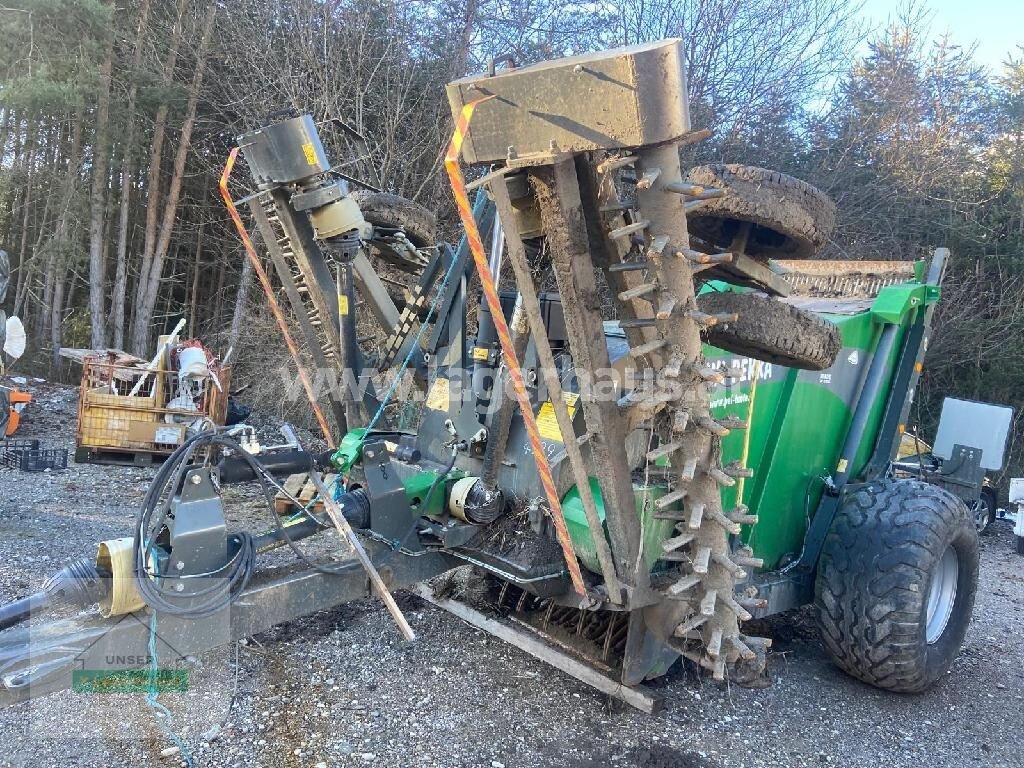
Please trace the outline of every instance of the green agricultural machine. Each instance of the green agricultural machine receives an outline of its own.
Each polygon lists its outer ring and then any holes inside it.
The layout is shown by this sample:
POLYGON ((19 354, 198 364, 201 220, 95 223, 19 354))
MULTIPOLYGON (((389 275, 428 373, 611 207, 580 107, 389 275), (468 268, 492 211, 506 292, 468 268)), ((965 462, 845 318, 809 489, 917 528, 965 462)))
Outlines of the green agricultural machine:
POLYGON ((814 603, 826 648, 842 670, 893 691, 922 691, 945 674, 963 639, 973 605, 978 565, 977 535, 961 497, 914 479, 892 479, 890 470, 918 380, 947 253, 914 263, 815 261, 834 224, 835 207, 820 191, 784 174, 734 164, 681 169, 679 148, 707 137, 690 126, 680 41, 671 40, 524 67, 499 69, 449 84, 448 96, 458 128, 446 162, 466 236, 458 246, 434 242, 430 214, 333 169, 312 118, 300 115, 265 126, 238 140, 254 183, 244 198, 271 266, 267 273, 223 180, 222 190, 290 347, 296 326, 309 357, 295 356, 300 380, 331 449, 314 453, 297 444, 258 452, 244 427, 189 437, 159 471, 129 539, 102 543, 98 558, 77 560, 50 580, 43 591, 0 609, 0 629, 60 601, 100 605, 100 615, 0 633, 0 697, 8 702, 70 685, 72 670, 118 668, 95 648, 118 648, 115 657, 172 666, 179 658, 372 593, 385 601, 404 637, 415 636, 390 591, 405 588, 611 695, 651 712, 658 699, 644 684, 685 658, 716 679, 762 685, 771 641, 745 631, 746 622, 814 603), (270 525, 261 533, 230 526, 221 486, 257 482, 267 496, 270 525), (293 568, 261 568, 262 554, 287 545, 298 555, 293 568), (332 556, 312 558, 302 540, 328 537, 332 556), (399 427, 412 402, 420 415, 399 427))

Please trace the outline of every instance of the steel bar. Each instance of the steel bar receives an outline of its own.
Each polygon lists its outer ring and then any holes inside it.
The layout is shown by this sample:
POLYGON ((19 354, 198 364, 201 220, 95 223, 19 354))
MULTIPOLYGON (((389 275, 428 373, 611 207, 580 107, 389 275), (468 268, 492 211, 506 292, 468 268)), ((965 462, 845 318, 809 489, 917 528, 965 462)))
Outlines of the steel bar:
POLYGON ((298 354, 298 350, 292 338, 282 310, 276 299, 272 286, 252 243, 247 231, 233 202, 228 189, 228 180, 240 150, 236 147, 231 150, 219 183, 220 191, 255 271, 296 366, 298 374, 308 398, 318 424, 329 446, 334 447, 335 441, 313 390, 312 385, 298 354))
POLYGON ((621 586, 597 510, 587 471, 563 394, 557 368, 544 323, 539 299, 515 218, 514 211, 504 178, 489 185, 496 208, 497 217, 504 227, 509 261, 514 271, 524 312, 532 335, 541 373, 563 442, 594 544, 605 586, 611 600, 618 604, 622 603, 621 586))
POLYGON ((459 158, 464 138, 477 101, 466 105, 463 109, 445 156, 445 163, 458 209, 492 318, 501 343, 505 363, 521 408, 524 423, 550 510, 556 533, 574 589, 580 596, 586 596, 587 592, 565 521, 547 457, 544 452, 536 419, 510 333, 502 311, 500 302, 465 188, 459 158))
MULTIPOLYGON (((312 323, 301 295, 275 236, 272 225, 262 205, 259 197, 251 199, 249 209, 266 248, 297 319, 308 350, 316 366, 325 370, 333 367, 320 343, 318 334, 312 323)), ((342 393, 335 390, 331 403, 332 411, 339 425, 345 425, 345 414, 342 393)))

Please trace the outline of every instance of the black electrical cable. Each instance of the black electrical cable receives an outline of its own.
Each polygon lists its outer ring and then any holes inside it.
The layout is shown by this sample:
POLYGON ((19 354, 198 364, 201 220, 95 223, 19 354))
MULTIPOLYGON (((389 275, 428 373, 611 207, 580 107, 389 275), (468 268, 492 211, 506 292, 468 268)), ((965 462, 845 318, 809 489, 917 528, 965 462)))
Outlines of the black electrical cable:
MULTIPOLYGON (((185 474, 193 466, 190 461, 198 447, 219 445, 230 449, 247 463, 260 483, 269 512, 278 533, 301 561, 318 572, 333 575, 350 570, 359 563, 343 563, 333 567, 324 567, 312 561, 299 549, 273 508, 272 476, 260 462, 233 440, 225 436, 207 432, 191 438, 176 449, 160 468, 144 499, 136 520, 133 547, 138 588, 148 605, 158 610, 185 618, 196 619, 213 615, 235 601, 244 590, 255 571, 256 552, 253 537, 244 531, 232 535, 239 544, 239 549, 232 558, 220 571, 226 575, 218 584, 185 594, 160 586, 159 579, 167 577, 149 570, 149 558, 153 539, 146 534, 158 535, 165 527, 173 496, 182 485, 185 474), (168 488, 167 497, 160 503, 160 498, 168 488)), ((199 574, 173 577, 179 583, 186 578, 200 578, 199 574)))
POLYGON ((452 454, 449 461, 445 466, 442 472, 435 477, 425 496, 420 508, 425 510, 438 484, 450 474, 456 461, 458 452, 458 448, 453 448, 452 454))

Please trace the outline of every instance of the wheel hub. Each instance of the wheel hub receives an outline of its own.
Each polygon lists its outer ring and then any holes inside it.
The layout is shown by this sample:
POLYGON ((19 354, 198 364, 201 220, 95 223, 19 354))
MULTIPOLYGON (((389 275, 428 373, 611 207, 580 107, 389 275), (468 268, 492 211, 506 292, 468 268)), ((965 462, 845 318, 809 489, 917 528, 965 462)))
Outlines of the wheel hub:
POLYGON ((990 511, 989 505, 984 495, 970 505, 970 510, 975 526, 979 533, 985 530, 989 523, 990 511))
POLYGON ((945 630, 952 612, 956 597, 959 571, 959 559, 951 543, 945 550, 932 576, 928 591, 926 603, 926 643, 931 644, 936 643, 945 630))

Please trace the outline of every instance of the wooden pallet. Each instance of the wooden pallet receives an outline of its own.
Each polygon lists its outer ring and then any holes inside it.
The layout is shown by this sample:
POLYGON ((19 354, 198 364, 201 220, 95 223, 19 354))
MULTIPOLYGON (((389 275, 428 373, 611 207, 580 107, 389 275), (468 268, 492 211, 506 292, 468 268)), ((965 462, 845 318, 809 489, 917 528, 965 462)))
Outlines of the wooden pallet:
MULTIPOLYGON (((274 507, 277 514, 282 515, 292 514, 300 510, 288 495, 300 501, 303 508, 307 508, 312 512, 323 512, 324 508, 323 502, 319 499, 310 507, 310 503, 317 494, 315 486, 308 473, 298 473, 289 476, 283 485, 285 492, 278 491, 274 499, 274 507)), ((328 474, 323 477, 325 486, 333 490, 337 474, 328 474)))

